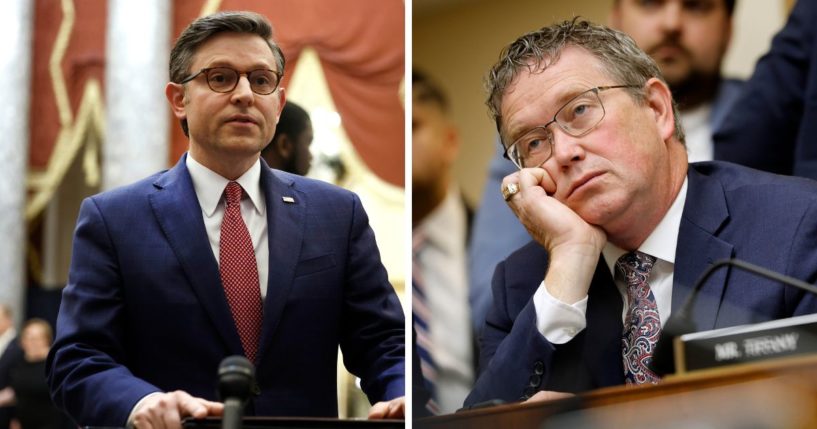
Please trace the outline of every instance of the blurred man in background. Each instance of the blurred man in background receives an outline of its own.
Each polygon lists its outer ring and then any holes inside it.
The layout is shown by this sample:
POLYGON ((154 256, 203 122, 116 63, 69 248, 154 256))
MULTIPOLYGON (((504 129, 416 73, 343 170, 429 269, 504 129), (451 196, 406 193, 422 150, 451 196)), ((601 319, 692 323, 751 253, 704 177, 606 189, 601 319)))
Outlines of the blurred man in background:
POLYGON ((448 117, 448 101, 441 89, 425 75, 415 70, 413 75, 412 152, 413 297, 413 317, 417 338, 417 349, 426 388, 432 397, 428 404, 414 403, 417 411, 427 405, 430 413, 450 413, 459 408, 472 385, 474 376, 474 337, 471 329, 466 268, 466 245, 469 233, 470 211, 451 176, 451 168, 457 156, 460 142, 458 131, 448 117))
POLYGON ((303 176, 307 174, 311 166, 312 158, 310 147, 313 140, 313 129, 309 114, 300 106, 288 100, 283 109, 273 137, 269 144, 262 150, 261 155, 270 167, 303 176))
MULTIPOLYGON (((14 327, 12 310, 7 304, 0 304, 0 389, 6 388, 9 384, 11 367, 23 357, 23 352, 17 340, 17 333, 14 327)), ((0 406, 0 429, 8 429, 14 409, 12 405, 0 406)))

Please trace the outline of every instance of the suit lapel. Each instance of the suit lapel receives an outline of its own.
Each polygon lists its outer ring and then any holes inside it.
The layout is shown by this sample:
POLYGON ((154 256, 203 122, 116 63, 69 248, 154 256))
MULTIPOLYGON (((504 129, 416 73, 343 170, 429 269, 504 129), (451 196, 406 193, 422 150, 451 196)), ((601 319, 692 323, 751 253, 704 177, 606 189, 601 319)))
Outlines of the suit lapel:
POLYGON ((271 341, 293 283, 296 266, 299 258, 304 237, 305 217, 308 202, 305 194, 295 189, 293 180, 285 175, 273 171, 262 160, 261 183, 266 200, 269 243, 269 277, 264 307, 264 319, 259 356, 263 356, 271 341))
POLYGON ((148 197, 154 214, 162 230, 175 253, 197 297, 210 317, 217 332, 224 341, 232 354, 243 354, 243 349, 223 291, 217 262, 212 251, 202 217, 202 210, 193 187, 192 180, 186 166, 186 154, 181 159, 174 168, 159 177, 154 184, 156 191, 148 197))
MULTIPOLYGON (((672 309, 676 312, 686 300, 698 279, 708 267, 718 260, 733 257, 733 246, 716 236, 720 228, 730 217, 722 185, 717 181, 697 171, 696 166, 691 164, 688 175, 688 190, 679 231, 672 295, 672 309)), ((698 330, 708 330, 714 328, 728 276, 728 269, 719 269, 713 273, 701 289, 692 309, 692 318, 696 324, 698 330)))

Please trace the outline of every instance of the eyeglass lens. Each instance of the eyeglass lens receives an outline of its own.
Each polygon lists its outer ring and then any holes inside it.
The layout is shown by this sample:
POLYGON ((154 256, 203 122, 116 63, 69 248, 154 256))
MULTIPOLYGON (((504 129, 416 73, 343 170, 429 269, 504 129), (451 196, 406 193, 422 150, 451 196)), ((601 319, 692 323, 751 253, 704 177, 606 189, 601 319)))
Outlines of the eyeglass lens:
MULTIPOLYGON (((597 92, 589 89, 572 99, 557 112, 554 119, 557 125, 566 133, 575 137, 579 137, 593 128, 601 121, 604 115, 604 110, 597 92)), ((550 129, 550 124, 535 128, 516 140, 508 150, 509 157, 521 168, 537 167, 544 163, 551 156, 553 140, 553 133, 550 129)))
MULTIPOLYGON (((208 84, 213 91, 220 92, 231 92, 237 85, 240 75, 237 71, 229 68, 221 67, 217 67, 208 70, 206 74, 208 84)), ((252 91, 259 94, 270 94, 278 87, 278 76, 273 72, 269 70, 260 69, 247 72, 247 77, 252 91)))

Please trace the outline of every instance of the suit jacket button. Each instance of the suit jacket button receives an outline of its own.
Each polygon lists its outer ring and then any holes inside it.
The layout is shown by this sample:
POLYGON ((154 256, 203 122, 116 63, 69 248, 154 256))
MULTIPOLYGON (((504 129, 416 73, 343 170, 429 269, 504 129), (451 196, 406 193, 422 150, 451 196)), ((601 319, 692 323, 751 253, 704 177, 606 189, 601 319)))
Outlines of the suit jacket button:
POLYGON ((541 376, 534 374, 529 379, 529 386, 536 388, 540 387, 541 381, 541 376))
POLYGON ((544 374, 544 363, 541 361, 536 361, 533 368, 536 375, 540 375, 540 376, 544 374))
POLYGON ((524 395, 526 398, 530 398, 532 396, 536 393, 536 389, 532 387, 528 386, 524 391, 524 395))

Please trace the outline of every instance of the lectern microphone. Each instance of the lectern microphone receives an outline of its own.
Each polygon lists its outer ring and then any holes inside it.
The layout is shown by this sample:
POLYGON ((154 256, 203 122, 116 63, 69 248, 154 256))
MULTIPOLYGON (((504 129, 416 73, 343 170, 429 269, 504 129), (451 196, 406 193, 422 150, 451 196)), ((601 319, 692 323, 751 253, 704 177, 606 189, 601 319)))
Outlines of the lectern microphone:
POLYGON ((241 429, 244 405, 251 393, 255 375, 255 369, 253 365, 249 360, 242 356, 229 356, 220 363, 218 371, 219 383, 219 395, 224 404, 224 411, 222 419, 222 429, 241 429))

